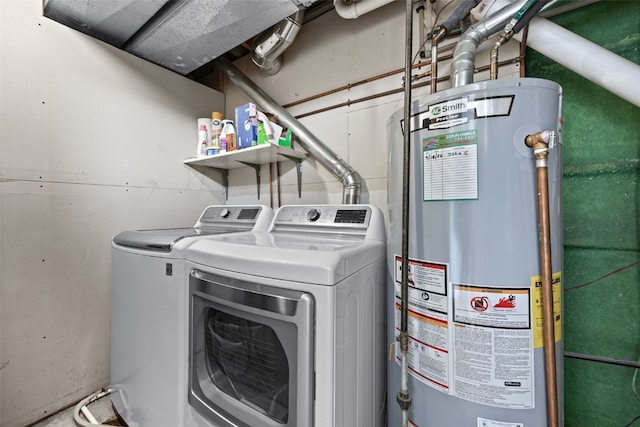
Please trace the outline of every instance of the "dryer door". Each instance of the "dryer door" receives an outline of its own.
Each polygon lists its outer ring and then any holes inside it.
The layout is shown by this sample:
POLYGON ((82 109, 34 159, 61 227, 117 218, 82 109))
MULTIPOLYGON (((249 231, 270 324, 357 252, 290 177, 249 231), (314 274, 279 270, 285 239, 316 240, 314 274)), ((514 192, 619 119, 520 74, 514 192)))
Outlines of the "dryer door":
POLYGON ((308 293, 271 287, 194 270, 190 274, 190 325, 189 402, 204 417, 221 426, 276 427, 311 427, 313 416, 313 375, 314 297, 308 293))

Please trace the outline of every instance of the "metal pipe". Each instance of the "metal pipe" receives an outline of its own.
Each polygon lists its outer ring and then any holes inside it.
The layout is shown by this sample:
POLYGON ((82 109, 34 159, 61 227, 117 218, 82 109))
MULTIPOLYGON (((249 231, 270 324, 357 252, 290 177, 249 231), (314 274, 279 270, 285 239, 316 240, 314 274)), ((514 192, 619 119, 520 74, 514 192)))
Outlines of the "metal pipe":
POLYGON ((507 32, 503 32, 499 39, 495 44, 491 50, 490 55, 490 79, 495 81, 498 77, 498 64, 499 48, 512 38, 513 33, 507 32))
MULTIPOLYGON (((392 76, 399 73, 404 72, 404 67, 402 68, 396 69, 354 82, 350 83, 304 98, 299 99, 283 105, 283 108, 289 108, 301 104, 329 95, 337 93, 342 91, 349 90, 355 87, 369 83, 392 76)), ((429 61, 423 61, 412 65, 412 69, 418 69, 431 64, 429 61)), ((439 51, 442 52, 451 50, 455 47, 455 43, 450 44, 439 47, 439 51)), ((449 54, 440 57, 439 59, 445 61, 451 59, 453 55, 449 54)))
POLYGON ((490 75, 490 79, 494 80, 498 78, 498 51, 500 47, 506 43, 517 33, 528 24, 531 19, 546 5, 551 1, 549 0, 528 0, 524 6, 520 9, 518 11, 506 25, 498 40, 491 50, 490 57, 490 63, 491 67, 490 75))
POLYGON ((432 34, 431 53, 431 89, 430 93, 433 94, 437 92, 437 78, 438 56, 438 44, 445 39, 460 22, 463 19, 469 14, 471 9, 476 6, 479 1, 477 0, 462 0, 441 26, 432 34))
POLYGON ((342 203, 347 204, 356 204, 360 202, 361 178, 357 172, 321 141, 292 115, 278 104, 267 94, 238 69, 227 58, 221 57, 216 60, 218 66, 236 86, 265 108, 272 112, 280 122, 290 129, 297 136, 299 144, 314 158, 343 184, 343 196, 342 203))
POLYGON ((473 76, 475 64, 475 54, 479 45, 493 35, 499 32, 510 20, 513 16, 526 2, 526 0, 521 0, 508 5, 486 19, 472 26, 463 34, 454 51, 454 55, 452 63, 451 82, 451 87, 459 87, 473 82, 473 76))
POLYGON ((640 362, 636 361, 632 361, 607 357, 588 354, 566 351, 565 350, 564 355, 566 357, 584 360, 615 365, 619 366, 623 366, 638 369, 640 369, 640 362))
POLYGON ((425 59, 426 55, 424 51, 424 46, 426 43, 427 38, 425 24, 426 0, 419 0, 417 4, 416 11, 418 15, 418 20, 419 24, 418 28, 419 32, 419 36, 418 39, 421 47, 420 50, 420 57, 425 59))
POLYGON ((410 191, 411 129, 411 99, 412 77, 412 51, 413 17, 412 0, 405 0, 406 4, 405 47, 404 105, 403 182, 402 209, 401 290, 401 325, 399 339, 401 354, 401 383, 400 390, 397 395, 397 401, 401 409, 401 427, 408 427, 408 412, 411 406, 411 396, 408 385, 408 264, 410 191))
POLYGON ((437 80, 438 58, 438 41, 434 39, 432 43, 431 50, 431 73, 430 93, 433 94, 437 92, 437 80))
POLYGON ((281 55, 293 42, 302 26, 304 15, 304 9, 301 9, 296 12, 261 34, 256 37, 253 42, 252 55, 253 62, 262 70, 270 75, 274 75, 278 73, 282 65, 281 55))
POLYGON ((493 47, 490 52, 490 79, 495 81, 498 77, 498 59, 499 49, 501 44, 499 40, 493 47))
POLYGON ((534 134, 528 135, 525 140, 526 145, 533 149, 537 173, 537 189, 540 242, 540 253, 543 311, 543 338, 547 412, 548 427, 558 427, 559 423, 557 390, 554 317, 552 277, 549 202, 548 179, 548 152, 550 144, 554 142, 555 132, 545 130, 534 134))
MULTIPOLYGON (((363 97, 349 100, 343 102, 334 104, 330 106, 302 113, 297 115, 296 118, 301 118, 343 107, 350 106, 359 103, 403 92, 404 88, 398 88, 363 97)), ((498 66, 521 63, 523 59, 521 56, 510 60, 500 62, 498 66)), ((421 88, 430 85, 430 81, 414 84, 411 86, 415 89, 421 88)), ((432 73, 428 71, 425 73, 413 76, 414 80, 416 80, 428 76, 432 73)), ((438 83, 448 81, 451 76, 447 75, 436 78, 438 83)), ((476 72, 483 72, 489 70, 489 66, 477 67, 476 72)))

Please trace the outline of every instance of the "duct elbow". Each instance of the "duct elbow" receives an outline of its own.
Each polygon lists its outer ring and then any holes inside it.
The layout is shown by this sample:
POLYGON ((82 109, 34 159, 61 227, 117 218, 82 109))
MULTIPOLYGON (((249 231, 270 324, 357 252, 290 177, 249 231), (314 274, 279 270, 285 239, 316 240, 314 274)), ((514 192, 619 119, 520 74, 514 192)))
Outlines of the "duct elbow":
POLYGON ((360 176, 357 172, 353 170, 349 170, 342 178, 343 188, 343 204, 356 204, 360 203, 361 185, 362 180, 360 176))
POLYGON ((473 82, 473 77, 475 66, 476 51, 483 38, 481 34, 475 30, 471 30, 464 34, 464 39, 457 44, 453 55, 452 65, 450 81, 452 87, 459 87, 473 82))
POLYGON ((454 51, 452 63, 452 69, 450 81, 452 87, 457 87, 473 83, 473 76, 476 52, 479 45, 493 35, 499 32, 509 21, 514 14, 525 4, 526 0, 519 0, 504 7, 494 14, 469 28, 462 36, 454 51))
POLYGON ((280 70, 282 66, 282 61, 281 57, 277 57, 271 58, 259 55, 260 54, 252 53, 252 59, 254 63, 258 68, 264 72, 269 75, 276 75, 280 70))
POLYGON ((270 75, 275 75, 280 71, 282 64, 281 54, 292 44, 301 28, 304 15, 304 10, 300 10, 256 37, 253 42, 252 57, 254 64, 263 71, 270 75))

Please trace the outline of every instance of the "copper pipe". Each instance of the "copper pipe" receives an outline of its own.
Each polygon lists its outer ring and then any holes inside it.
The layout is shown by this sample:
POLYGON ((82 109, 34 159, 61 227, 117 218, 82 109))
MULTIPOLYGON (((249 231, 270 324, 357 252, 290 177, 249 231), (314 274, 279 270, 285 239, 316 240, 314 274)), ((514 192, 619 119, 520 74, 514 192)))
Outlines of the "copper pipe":
POLYGON ((514 34, 511 32, 503 32, 493 47, 490 52, 490 79, 495 81, 498 77, 498 52, 500 47, 508 41, 509 41, 514 34))
POLYGON ((519 64, 520 68, 520 76, 521 78, 526 76, 526 62, 525 64, 526 45, 528 34, 529 25, 527 24, 522 31, 519 56, 520 58, 519 64))
MULTIPOLYGON (((343 102, 319 109, 300 114, 294 117, 298 119, 320 113, 370 100, 403 92, 402 88, 390 90, 376 94, 343 102)), ((515 58, 511 60, 504 61, 498 64, 500 66, 516 63, 521 59, 519 58, 515 58)), ((431 84, 429 81, 412 85, 413 89, 424 87, 431 84)), ((450 79, 450 75, 444 76, 437 79, 437 83, 446 81, 450 79)), ((488 71, 489 66, 475 68, 475 72, 488 71)), ((414 77, 418 78, 430 75, 430 71, 423 74, 415 76, 414 77)))
POLYGON ((537 186, 540 244, 540 254, 542 289, 543 315, 543 334, 547 413, 548 427, 559 427, 556 368, 554 306, 552 283, 552 274, 550 228, 548 177, 548 159, 549 141, 554 137, 553 132, 546 130, 534 134, 528 135, 525 141, 526 145, 533 148, 537 174, 537 186))
MULTIPOLYGON (((361 85, 369 83, 404 72, 404 68, 397 69, 370 77, 353 83, 349 83, 345 85, 298 100, 283 105, 283 108, 288 108, 326 96, 350 89, 361 85)), ((424 61, 413 65, 411 69, 418 69, 431 64, 431 61, 424 61)), ((453 58, 452 54, 440 56, 439 60, 447 61, 453 58)), ((443 47, 447 49, 447 46, 443 47)))
POLYGON ((491 50, 490 55, 490 80, 496 80, 498 77, 498 50, 500 46, 497 42, 491 50))

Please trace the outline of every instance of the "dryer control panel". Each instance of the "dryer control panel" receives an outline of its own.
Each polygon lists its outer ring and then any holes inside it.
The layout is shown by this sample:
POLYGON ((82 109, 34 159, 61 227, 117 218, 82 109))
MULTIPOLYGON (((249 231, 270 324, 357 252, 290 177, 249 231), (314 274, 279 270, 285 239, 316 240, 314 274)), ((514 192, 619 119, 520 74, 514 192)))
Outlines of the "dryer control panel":
POLYGON ((346 206, 283 206, 277 213, 274 222, 274 226, 292 224, 305 225, 315 227, 338 227, 345 226, 349 227, 366 228, 368 227, 371 214, 371 209, 365 206, 351 205, 346 206))

